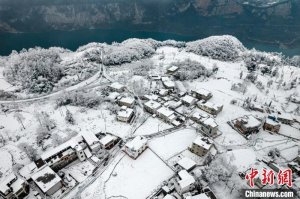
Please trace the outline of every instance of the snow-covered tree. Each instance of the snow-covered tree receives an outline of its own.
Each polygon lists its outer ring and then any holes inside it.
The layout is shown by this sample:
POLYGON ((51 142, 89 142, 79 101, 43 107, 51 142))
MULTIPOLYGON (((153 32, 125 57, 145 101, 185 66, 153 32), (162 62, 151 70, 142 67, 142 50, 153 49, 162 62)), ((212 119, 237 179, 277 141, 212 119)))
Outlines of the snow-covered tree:
POLYGON ((73 115, 68 109, 66 112, 66 114, 65 118, 66 122, 68 122, 70 124, 74 124, 75 122, 73 115))
POLYGON ((17 146, 21 149, 20 150, 25 152, 31 161, 35 161, 37 158, 38 157, 37 150, 27 143, 23 143, 25 142, 21 143, 17 146))

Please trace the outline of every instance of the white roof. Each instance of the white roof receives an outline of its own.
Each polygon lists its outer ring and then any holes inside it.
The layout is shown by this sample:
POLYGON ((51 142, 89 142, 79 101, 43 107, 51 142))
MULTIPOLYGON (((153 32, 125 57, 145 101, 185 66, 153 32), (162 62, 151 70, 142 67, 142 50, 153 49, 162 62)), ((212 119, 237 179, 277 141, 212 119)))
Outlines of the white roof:
POLYGON ((194 97, 187 95, 186 95, 180 99, 190 104, 191 103, 193 103, 196 99, 194 97))
POLYGON ((168 89, 160 89, 159 92, 160 95, 164 95, 168 94, 168 89))
POLYGON ((174 82, 170 80, 168 81, 163 81, 164 85, 169 88, 175 87, 175 82, 174 82))
POLYGON ((138 150, 144 146, 147 142, 148 141, 145 137, 141 136, 136 136, 134 139, 128 142, 127 142, 125 146, 133 150, 138 150))
POLYGON ((49 167, 47 166, 45 167, 33 175, 32 176, 33 181, 37 184, 40 189, 45 193, 55 185, 62 180, 61 179, 50 167, 49 167))
POLYGON ((244 125, 245 127, 250 128, 257 127, 261 125, 261 122, 252 115, 247 115, 240 118, 240 119, 245 121, 246 123, 244 125))
POLYGON ((19 174, 27 180, 30 179, 32 173, 36 171, 38 169, 35 163, 34 162, 30 162, 32 163, 26 165, 19 170, 19 174))
POLYGON ((165 76, 163 76, 162 79, 163 83, 165 81, 171 81, 169 77, 165 76))
POLYGON ((98 157, 94 156, 92 156, 91 159, 93 162, 98 163, 100 160, 98 157))
POLYGON ((88 148, 84 149, 84 152, 87 158, 89 158, 93 155, 92 154, 89 148, 87 147, 88 148))
POLYGON ((281 125, 277 122, 269 118, 266 118, 266 119, 265 123, 275 126, 279 126, 281 125))
POLYGON ((89 131, 85 131, 87 132, 82 133, 82 136, 85 141, 86 141, 89 146, 93 145, 94 144, 99 142, 99 140, 95 135, 95 134, 89 131))
POLYGON ((119 101, 124 103, 133 104, 135 100, 133 99, 135 98, 128 97, 124 97, 119 100, 119 101))
POLYGON ((115 82, 111 84, 110 87, 118 90, 124 88, 124 85, 120 84, 119 82, 115 82))
POLYGON ((162 199, 175 199, 175 197, 169 194, 168 194, 162 199))
POLYGON ((117 137, 107 134, 109 135, 107 135, 102 138, 101 137, 100 143, 103 145, 105 145, 115 140, 116 138, 117 137))
POLYGON ((178 182, 179 186, 183 189, 195 183, 195 180, 193 176, 189 174, 186 170, 181 170, 178 174, 180 178, 180 180, 178 182))
POLYGON ((133 112, 133 109, 127 108, 125 110, 121 110, 118 112, 118 116, 120 117, 129 118, 133 112))
POLYGON ((197 195, 191 196, 189 196, 185 199, 211 199, 204 193, 202 193, 197 195))
POLYGON ((202 137, 203 136, 198 136, 194 141, 193 143, 206 149, 209 150, 212 145, 212 141, 210 139, 202 137))
POLYGON ((76 148, 74 147, 79 144, 78 143, 81 139, 82 141, 82 136, 77 136, 75 137, 70 140, 69 140, 66 142, 56 147, 45 152, 41 155, 41 158, 44 160, 48 158, 61 152, 61 151, 66 149, 70 147, 72 148, 76 148))
POLYGON ((212 109, 217 110, 223 106, 220 104, 215 104, 211 102, 207 102, 202 104, 200 105, 202 105, 212 109))
MULTIPOLYGON (((179 126, 181 123, 179 121, 175 120, 171 122, 173 123, 172 124, 176 126, 179 126)), ((174 114, 174 116, 175 116, 175 115, 174 114)))
POLYGON ((109 99, 114 100, 119 96, 120 96, 120 93, 116 92, 111 92, 108 97, 109 99))
POLYGON ((144 95, 145 98, 149 100, 157 100, 158 98, 158 96, 153 94, 149 95, 144 95))
POLYGON ((151 100, 147 102, 146 101, 145 106, 146 106, 152 109, 157 109, 162 106, 161 105, 161 104, 155 101, 151 100))
POLYGON ((11 187, 13 190, 13 192, 17 192, 19 190, 23 187, 23 183, 25 182, 23 179, 19 178, 11 185, 11 187))
POLYGON ((205 89, 201 88, 197 90, 193 90, 193 92, 206 96, 212 95, 211 94, 211 92, 205 89))
POLYGON ((213 118, 205 118, 204 120, 203 118, 203 122, 202 120, 203 124, 204 124, 210 127, 214 128, 218 126, 218 125, 213 118))
POLYGON ((279 113, 277 117, 280 118, 288 120, 293 120, 293 116, 292 118, 291 114, 288 114, 284 113, 284 114, 279 115, 279 113))
POLYGON ((191 159, 187 157, 185 157, 183 158, 176 163, 181 166, 183 169, 188 170, 192 168, 196 165, 195 161, 194 161, 191 159))
POLYGON ((163 115, 167 117, 169 117, 173 115, 174 113, 174 111, 170 110, 171 109, 164 107, 162 107, 157 110, 158 113, 163 115))
POLYGON ((12 180, 13 181, 16 177, 17 176, 13 173, 9 174, 8 176, 4 177, 4 179, 0 184, 0 191, 3 193, 5 193, 9 188, 8 184, 10 184, 12 180))
POLYGON ((195 112, 194 114, 193 112, 193 116, 191 116, 199 120, 203 118, 209 118, 209 115, 206 113, 195 112))
POLYGON ((170 66, 172 67, 168 68, 169 71, 173 71, 172 72, 177 70, 179 68, 176 66, 170 66))

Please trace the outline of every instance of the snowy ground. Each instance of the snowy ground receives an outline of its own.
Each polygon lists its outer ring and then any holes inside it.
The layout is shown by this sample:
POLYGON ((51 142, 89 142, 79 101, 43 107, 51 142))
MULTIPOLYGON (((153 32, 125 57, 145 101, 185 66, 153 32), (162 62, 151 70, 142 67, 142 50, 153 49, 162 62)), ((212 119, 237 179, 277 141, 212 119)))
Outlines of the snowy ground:
POLYGON ((145 123, 144 123, 138 128, 134 134, 137 135, 147 135, 151 134, 156 133, 159 131, 161 131, 172 127, 174 127, 170 125, 157 118, 153 118, 152 116, 149 116, 145 123))
MULTIPOLYGON (((267 90, 260 90, 252 83, 247 83, 247 90, 244 94, 230 89, 234 83, 242 83, 248 72, 243 62, 224 62, 201 56, 171 47, 162 47, 157 49, 156 54, 148 60, 153 61, 154 67, 150 73, 163 75, 171 63, 175 61, 182 61, 188 58, 201 63, 210 70, 215 65, 219 66, 218 72, 209 78, 186 81, 177 81, 176 85, 180 91, 187 91, 194 89, 204 88, 212 92, 213 97, 208 101, 224 105, 222 112, 215 117, 221 135, 214 139, 220 154, 224 155, 237 170, 241 172, 258 165, 259 160, 269 158, 268 153, 276 148, 280 150, 281 156, 274 159, 278 164, 283 165, 297 157, 299 149, 300 129, 298 124, 293 127, 281 124, 280 134, 270 133, 262 130, 248 140, 229 126, 227 122, 238 117, 251 114, 260 117, 264 117, 268 114, 255 111, 248 111, 240 106, 247 97, 256 97, 256 103, 261 105, 268 104, 272 101, 272 106, 275 111, 293 113, 299 105, 287 102, 287 97, 294 92, 300 94, 300 84, 294 90, 285 90, 281 88, 277 88, 275 83, 267 90), (229 104, 233 100, 237 100, 237 105, 229 104), (243 80, 239 77, 243 70, 243 80), (160 59, 163 52, 164 58, 160 59)), ((12 172, 13 163, 24 165, 30 162, 26 154, 17 147, 21 143, 27 143, 37 149, 38 154, 57 145, 55 137, 68 140, 75 134, 86 131, 95 133, 102 132, 108 132, 121 138, 130 137, 135 129, 134 135, 149 135, 173 127, 168 124, 143 112, 142 107, 138 107, 138 113, 148 119, 144 122, 136 120, 134 124, 123 123, 116 120, 116 114, 109 110, 106 106, 112 102, 106 102, 93 108, 87 108, 71 106, 63 106, 57 109, 54 99, 23 103, 11 103, 9 112, 0 112, 0 124, 1 146, 0 154, 1 158, 0 169, 1 174, 12 172), (51 132, 51 136, 44 141, 43 147, 36 144, 40 122, 36 112, 45 111, 57 126, 51 132), (75 125, 66 123, 65 118, 67 109, 73 114, 75 125)), ((65 171, 75 177, 81 184, 74 189, 67 198, 74 198, 78 193, 83 198, 90 199, 94 198, 125 197, 129 199, 139 199, 146 198, 174 173, 166 164, 172 165, 183 157, 190 157, 200 166, 204 160, 187 150, 197 136, 196 130, 190 127, 172 132, 165 136, 152 138, 149 142, 149 148, 135 161, 122 152, 118 153, 111 163, 99 174, 95 177, 94 181, 85 185, 94 167, 89 161, 72 165, 65 171)), ((124 80, 129 89, 133 89, 135 82, 142 81, 145 86, 150 88, 150 82, 147 77, 133 76, 129 68, 132 64, 126 64, 107 69, 111 78, 124 80)), ((292 78, 300 76, 300 69, 283 65, 279 72, 282 76, 283 81, 287 81, 292 78)), ((212 185, 218 195, 226 199, 232 198, 230 194, 232 190, 220 182, 212 185)), ((64 63, 69 63, 81 58, 83 52, 65 53, 62 58, 64 63)), ((3 80, 2 70, 0 66, 0 89, 6 90, 12 86, 3 80)), ((271 79, 278 83, 277 77, 272 77, 259 75, 258 80, 265 84, 271 79)), ((181 106, 176 111, 186 112, 188 108, 181 106)), ((98 80, 96 84, 106 84, 108 80, 98 80)), ((94 93, 101 92, 101 88, 89 90, 94 93)), ((159 83, 152 82, 152 86, 159 87, 159 83)), ((196 107, 193 111, 204 112, 196 107)), ((126 91, 125 95, 133 95, 126 91)), ((74 88, 79 88, 75 84, 74 88)))
POLYGON ((169 135, 168 135, 151 140, 149 144, 149 147, 159 155, 162 159, 167 160, 175 155, 180 153, 185 150, 190 146, 197 136, 196 130, 192 129, 185 129, 183 130, 175 131, 175 132, 169 135))
POLYGON ((119 163, 113 172, 113 174, 107 182, 106 185, 106 193, 107 197, 114 196, 122 196, 134 199, 145 198, 165 180, 172 176, 173 174, 172 170, 165 165, 154 153, 147 149, 136 161, 127 156, 124 157, 119 163))

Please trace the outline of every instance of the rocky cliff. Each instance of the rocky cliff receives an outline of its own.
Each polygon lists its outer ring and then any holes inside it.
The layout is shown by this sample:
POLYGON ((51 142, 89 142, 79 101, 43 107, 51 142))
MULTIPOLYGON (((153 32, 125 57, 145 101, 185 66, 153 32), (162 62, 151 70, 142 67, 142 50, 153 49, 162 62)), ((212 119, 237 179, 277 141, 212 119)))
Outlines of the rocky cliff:
POLYGON ((51 1, 45 0, 0 0, 0 31, 17 32, 37 32, 55 30, 70 30, 92 28, 127 28, 139 30, 166 31, 171 32, 204 36, 215 34, 233 34, 242 37, 259 40, 264 40, 271 38, 270 42, 285 40, 288 43, 287 38, 297 39, 300 33, 300 12, 300 0, 280 0, 274 1, 246 0, 129 0, 55 0, 51 1))

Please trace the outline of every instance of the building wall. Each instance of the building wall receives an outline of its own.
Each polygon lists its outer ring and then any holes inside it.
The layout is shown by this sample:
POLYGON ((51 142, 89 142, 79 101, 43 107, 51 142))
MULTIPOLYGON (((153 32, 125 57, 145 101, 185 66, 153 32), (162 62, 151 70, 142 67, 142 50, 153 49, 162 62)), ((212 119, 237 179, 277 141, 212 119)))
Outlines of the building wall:
POLYGON ((263 127, 264 129, 272 132, 278 133, 280 129, 280 126, 275 126, 265 123, 263 127))
POLYGON ((116 118, 120 121, 124 122, 128 122, 133 118, 134 114, 133 112, 129 117, 116 116, 118 117, 116 118))
POLYGON ((190 148, 190 151, 194 153, 199 156, 203 156, 207 154, 206 153, 209 151, 204 148, 195 144, 194 142, 190 148))
POLYGON ((132 104, 120 101, 119 102, 120 107, 121 106, 125 106, 131 108, 133 107, 134 103, 132 103, 132 104))
POLYGON ((83 150, 79 150, 81 151, 76 151, 77 157, 78 157, 80 161, 84 161, 86 158, 86 157, 83 150))
POLYGON ((198 93, 194 91, 192 91, 192 93, 193 97, 198 98, 196 99, 202 100, 202 99, 207 101, 208 100, 212 97, 212 95, 206 96, 198 93))
POLYGON ((60 181, 57 183, 46 192, 46 194, 50 196, 51 195, 52 195, 60 189, 62 188, 62 182, 60 181))
POLYGON ((60 158, 60 160, 54 163, 48 162, 47 164, 55 171, 57 171, 63 168, 70 163, 77 159, 77 155, 75 151, 73 153, 60 158))
POLYGON ((135 159, 147 148, 147 147, 146 143, 145 145, 143 145, 140 149, 136 151, 132 151, 130 148, 126 147, 125 148, 125 152, 131 157, 135 159))
POLYGON ((202 130, 206 133, 212 136, 213 135, 217 134, 217 132, 218 128, 216 127, 214 128, 208 127, 205 125, 201 124, 201 130, 202 130))

